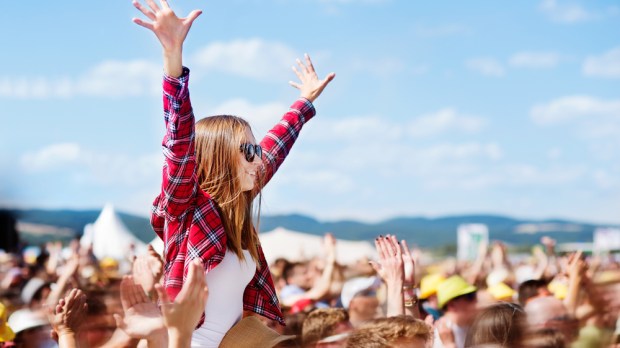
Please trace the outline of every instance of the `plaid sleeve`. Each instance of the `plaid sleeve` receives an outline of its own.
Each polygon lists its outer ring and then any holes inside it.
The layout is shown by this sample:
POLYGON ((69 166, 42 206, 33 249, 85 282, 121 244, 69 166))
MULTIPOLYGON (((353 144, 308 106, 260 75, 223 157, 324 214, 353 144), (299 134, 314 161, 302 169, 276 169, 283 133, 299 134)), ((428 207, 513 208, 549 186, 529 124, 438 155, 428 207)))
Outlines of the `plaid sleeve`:
POLYGON ((300 98, 293 103, 287 113, 283 115, 282 119, 274 126, 262 140, 260 144, 264 150, 262 159, 263 165, 263 171, 261 177, 261 186, 265 186, 269 182, 288 154, 297 138, 301 129, 305 122, 309 121, 315 114, 315 110, 313 104, 308 100, 304 98, 300 98))
POLYGON ((187 211, 196 194, 197 186, 194 139, 194 116, 188 91, 189 69, 184 66, 182 76, 175 78, 165 75, 163 83, 163 102, 166 133, 162 142, 165 159, 163 167, 161 192, 154 205, 154 213, 168 220, 176 220, 187 211))

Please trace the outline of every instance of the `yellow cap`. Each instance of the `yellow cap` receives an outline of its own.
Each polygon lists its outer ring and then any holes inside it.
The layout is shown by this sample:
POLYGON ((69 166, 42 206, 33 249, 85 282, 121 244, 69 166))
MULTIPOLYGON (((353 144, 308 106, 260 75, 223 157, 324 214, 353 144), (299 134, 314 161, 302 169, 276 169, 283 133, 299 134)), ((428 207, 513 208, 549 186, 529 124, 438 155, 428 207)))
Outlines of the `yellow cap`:
POLYGON ((497 300, 503 300, 510 299, 514 296, 515 292, 511 287, 502 282, 500 282, 488 288, 487 291, 497 300))
POLYGON ((437 289, 438 285, 446 279, 442 274, 437 273, 435 274, 430 274, 425 276, 421 279, 420 288, 420 292, 419 299, 426 299, 431 296, 437 293, 437 289))
POLYGON ((476 287, 467 283, 463 278, 457 275, 455 275, 438 284, 437 290, 438 304, 439 308, 443 308, 449 301, 457 297, 478 291, 476 287))
POLYGON ((15 335, 12 329, 8 326, 7 325, 7 313, 6 308, 1 302, 0 304, 0 342, 9 342, 13 340, 15 336, 15 335))
POLYGON ((110 257, 104 257, 100 262, 100 267, 105 268, 113 268, 118 267, 118 261, 110 257))
POLYGON ((441 308, 446 305, 449 301, 460 296, 469 294, 478 290, 474 285, 469 284, 460 276, 455 275, 440 283, 437 287, 437 305, 441 308))
POLYGON ((562 300, 566 297, 568 290, 568 286, 564 283, 562 282, 552 281, 548 286, 549 291, 551 291, 555 297, 561 300, 562 300))

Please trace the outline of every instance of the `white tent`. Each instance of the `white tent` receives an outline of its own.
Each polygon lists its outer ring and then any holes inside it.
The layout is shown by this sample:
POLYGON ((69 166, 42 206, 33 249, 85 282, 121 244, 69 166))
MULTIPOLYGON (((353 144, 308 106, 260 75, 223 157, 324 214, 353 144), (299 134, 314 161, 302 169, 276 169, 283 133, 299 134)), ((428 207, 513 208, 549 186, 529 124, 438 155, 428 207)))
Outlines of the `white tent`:
POLYGON ((132 244, 135 248, 135 254, 139 255, 146 252, 146 244, 132 234, 118 216, 114 208, 111 204, 106 204, 99 216, 94 223, 85 225, 84 233, 80 241, 81 245, 86 246, 92 243, 94 255, 99 259, 109 257, 121 261, 126 261, 131 253, 130 248, 132 244))
MULTIPOLYGON (((264 253, 268 263, 272 263, 276 259, 281 257, 291 261, 298 261, 307 260, 313 257, 323 255, 323 238, 322 236, 293 231, 279 227, 269 232, 261 233, 259 236, 264 253)), ((338 263, 343 264, 351 264, 363 258, 376 259, 376 251, 374 245, 367 241, 359 241, 337 240, 336 249, 338 263)))

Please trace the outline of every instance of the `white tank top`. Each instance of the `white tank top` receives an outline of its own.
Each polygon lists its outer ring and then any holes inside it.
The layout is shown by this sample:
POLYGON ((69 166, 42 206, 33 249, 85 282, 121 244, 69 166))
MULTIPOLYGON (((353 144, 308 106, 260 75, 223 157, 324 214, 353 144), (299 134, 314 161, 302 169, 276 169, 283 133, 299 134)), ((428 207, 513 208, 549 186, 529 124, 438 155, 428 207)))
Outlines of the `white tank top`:
POLYGON ((243 250, 245 261, 239 260, 235 253, 227 250, 221 263, 205 275, 209 292, 205 308, 205 321, 201 327, 193 332, 191 343, 191 347, 218 347, 226 332, 243 317, 243 292, 256 273, 256 264, 247 250, 243 250))

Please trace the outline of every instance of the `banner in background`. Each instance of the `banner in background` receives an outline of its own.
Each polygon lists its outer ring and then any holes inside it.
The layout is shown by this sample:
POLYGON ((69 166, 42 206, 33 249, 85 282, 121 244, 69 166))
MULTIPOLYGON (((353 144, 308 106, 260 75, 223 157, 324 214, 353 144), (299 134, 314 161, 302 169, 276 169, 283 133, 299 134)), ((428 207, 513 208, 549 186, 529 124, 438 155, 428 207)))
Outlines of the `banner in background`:
POLYGON ((620 228, 598 228, 594 231, 593 242, 593 253, 598 254, 610 251, 616 250, 620 250, 620 228))
POLYGON ((461 224, 457 230, 457 258, 460 260, 473 260, 477 257, 479 245, 484 242, 488 244, 489 237, 488 236, 488 227, 483 224, 461 224))

